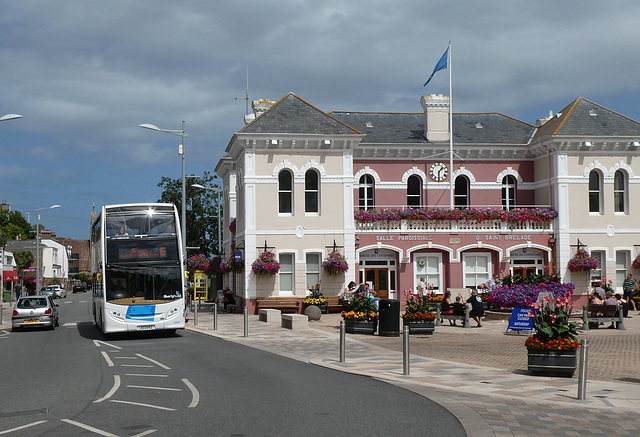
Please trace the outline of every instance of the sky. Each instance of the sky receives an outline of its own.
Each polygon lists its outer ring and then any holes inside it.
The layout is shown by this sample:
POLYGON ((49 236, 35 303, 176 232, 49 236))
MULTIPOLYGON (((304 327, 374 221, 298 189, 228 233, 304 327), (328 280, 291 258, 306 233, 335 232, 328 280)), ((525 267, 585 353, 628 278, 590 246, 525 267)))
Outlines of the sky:
POLYGON ((423 0, 384 1, 378 0, 251 0, 118 0, 100 1, 0 0, 0 116, 15 112, 24 118, 0 122, 0 198, 36 224, 35 210, 58 204, 62 207, 40 212, 40 223, 61 237, 88 239, 91 210, 106 204, 159 201, 162 189, 157 186, 163 176, 178 179, 182 173, 182 159, 178 153, 181 137, 138 127, 146 123, 178 131, 186 121, 186 175, 200 175, 215 168, 233 134, 242 128, 248 89, 249 100, 264 99, 278 100, 291 91, 322 111, 348 111, 420 112, 420 96, 431 94, 449 94, 449 69, 438 72, 426 88, 421 88, 451 41, 452 104, 454 112, 499 112, 532 124, 552 111, 557 112, 577 98, 584 97, 635 120, 640 120, 640 31, 640 3, 636 0, 603 1, 423 0))

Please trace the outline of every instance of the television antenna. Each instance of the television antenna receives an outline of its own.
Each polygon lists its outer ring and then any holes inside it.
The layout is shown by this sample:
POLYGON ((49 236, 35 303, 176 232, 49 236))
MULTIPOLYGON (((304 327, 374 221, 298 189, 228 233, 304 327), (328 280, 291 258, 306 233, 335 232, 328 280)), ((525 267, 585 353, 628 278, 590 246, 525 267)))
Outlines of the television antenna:
MULTIPOLYGON (((246 85, 245 100, 246 110, 245 115, 249 115, 249 76, 248 65, 246 68, 246 85)), ((239 100, 242 98, 240 97, 235 97, 235 100, 239 100)))

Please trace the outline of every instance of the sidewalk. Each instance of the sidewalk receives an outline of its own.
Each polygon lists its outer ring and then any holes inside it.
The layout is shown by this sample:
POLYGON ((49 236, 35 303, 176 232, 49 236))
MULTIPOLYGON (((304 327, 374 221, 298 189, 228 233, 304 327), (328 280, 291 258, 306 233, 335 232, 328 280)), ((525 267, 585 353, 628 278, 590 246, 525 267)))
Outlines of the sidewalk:
POLYGON ((386 337, 346 334, 345 362, 339 362, 339 314, 323 314, 320 321, 309 321, 309 329, 292 331, 273 324, 259 321, 256 315, 248 316, 248 336, 244 337, 244 315, 218 313, 217 330, 213 330, 213 313, 204 309, 198 312, 198 324, 194 327, 194 314, 190 313, 187 329, 327 368, 369 376, 409 389, 438 402, 458 417, 469 436, 509 436, 552 435, 556 436, 597 435, 638 436, 640 427, 640 316, 625 319, 626 331, 607 329, 590 330, 581 335, 589 341, 586 400, 577 400, 578 374, 571 378, 553 378, 528 375, 526 362, 525 335, 505 335, 507 324, 499 320, 486 320, 483 328, 465 328, 448 326, 437 327, 434 336, 410 336, 410 375, 403 375, 403 337, 386 337))

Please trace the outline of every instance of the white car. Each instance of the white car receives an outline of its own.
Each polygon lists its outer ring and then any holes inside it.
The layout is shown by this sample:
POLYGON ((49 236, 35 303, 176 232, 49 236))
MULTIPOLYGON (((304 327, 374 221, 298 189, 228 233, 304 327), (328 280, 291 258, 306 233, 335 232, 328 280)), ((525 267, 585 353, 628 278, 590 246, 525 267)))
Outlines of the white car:
POLYGON ((55 298, 66 298, 66 290, 59 285, 48 285, 50 286, 43 287, 40 292, 42 294, 46 295, 48 294, 55 298))

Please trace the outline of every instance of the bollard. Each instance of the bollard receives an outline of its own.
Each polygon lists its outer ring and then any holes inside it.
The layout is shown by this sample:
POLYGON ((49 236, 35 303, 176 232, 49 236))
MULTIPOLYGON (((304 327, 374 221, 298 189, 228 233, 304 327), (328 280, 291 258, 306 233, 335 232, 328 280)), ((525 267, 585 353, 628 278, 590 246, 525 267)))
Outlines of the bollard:
POLYGON ((198 303, 194 304, 194 326, 197 326, 198 324, 198 303))
POLYGON ((578 383, 578 400, 584 400, 586 397, 587 370, 588 360, 588 343, 587 339, 581 339, 580 358, 579 368, 578 383))
POLYGON ((345 340, 346 324, 344 320, 340 320, 340 356, 339 361, 341 362, 345 362, 345 340))
POLYGON ((4 305, 0 304, 0 325, 2 325, 3 321, 3 306, 4 305))
POLYGON ((248 337, 248 308, 245 306, 243 310, 244 314, 244 337, 248 337))
POLYGON ((410 375, 409 348, 409 326, 404 324, 403 329, 403 375, 410 375))
POLYGON ((217 303, 214 303, 213 308, 213 329, 216 330, 217 330, 217 314, 218 312, 217 307, 217 303))

